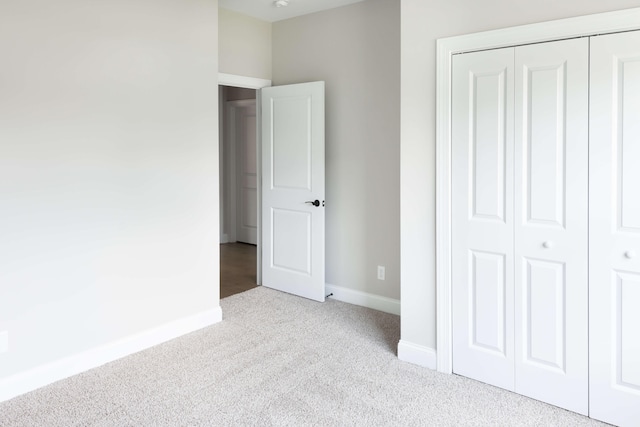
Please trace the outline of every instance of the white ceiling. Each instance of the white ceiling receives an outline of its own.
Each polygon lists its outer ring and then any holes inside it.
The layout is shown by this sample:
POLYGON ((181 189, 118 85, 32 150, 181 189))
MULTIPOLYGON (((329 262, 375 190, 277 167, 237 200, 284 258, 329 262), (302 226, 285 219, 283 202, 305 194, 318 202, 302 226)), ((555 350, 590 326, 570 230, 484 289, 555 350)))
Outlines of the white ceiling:
POLYGON ((290 0, 288 7, 276 7, 273 0, 219 0, 219 7, 225 8, 269 22, 273 22, 290 18, 346 5, 359 2, 365 0, 290 0))

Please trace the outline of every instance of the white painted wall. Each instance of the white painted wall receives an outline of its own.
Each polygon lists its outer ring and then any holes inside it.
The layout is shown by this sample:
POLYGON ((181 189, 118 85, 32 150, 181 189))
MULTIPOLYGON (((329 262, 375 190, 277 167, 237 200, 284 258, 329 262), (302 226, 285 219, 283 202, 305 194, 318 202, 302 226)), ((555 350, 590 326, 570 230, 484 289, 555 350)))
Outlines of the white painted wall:
POLYGON ((0 354, 0 389, 6 393, 2 380, 48 363, 121 340, 177 320, 217 310, 219 306, 218 183, 217 0, 118 0, 102 2, 79 0, 26 0, 0 3, 0 193, 0 330, 9 332, 9 353, 0 354))
POLYGON ((273 84, 277 85, 324 80, 326 85, 326 276, 328 284, 392 299, 400 298, 399 182, 400 82, 400 0, 369 0, 361 3, 273 23, 273 84), (376 265, 386 265, 386 281, 376 280, 376 265))
POLYGON ((219 8, 219 72, 229 74, 270 80, 272 73, 272 24, 228 9, 219 8))
POLYGON ((436 348, 435 261, 435 122, 436 40, 440 38, 526 24, 640 6, 639 0, 614 0, 607 2, 596 0, 573 0, 560 2, 555 0, 489 0, 481 2, 469 0, 453 0, 445 2, 426 2, 422 0, 402 0, 402 34, 401 143, 401 175, 402 327, 401 336, 403 341, 417 348, 436 348))

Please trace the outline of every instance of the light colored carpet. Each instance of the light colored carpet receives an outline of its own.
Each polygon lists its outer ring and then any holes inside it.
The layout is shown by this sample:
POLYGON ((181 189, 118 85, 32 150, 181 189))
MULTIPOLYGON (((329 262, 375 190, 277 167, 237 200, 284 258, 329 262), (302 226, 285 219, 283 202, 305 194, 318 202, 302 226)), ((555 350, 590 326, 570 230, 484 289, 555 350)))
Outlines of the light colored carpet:
POLYGON ((221 323, 0 404, 0 426, 174 426, 201 425, 224 426, 411 426, 512 425, 557 426, 602 425, 582 416, 461 377, 442 374, 399 361, 395 350, 399 337, 400 317, 331 300, 321 304, 260 287, 222 300, 224 319, 221 323))

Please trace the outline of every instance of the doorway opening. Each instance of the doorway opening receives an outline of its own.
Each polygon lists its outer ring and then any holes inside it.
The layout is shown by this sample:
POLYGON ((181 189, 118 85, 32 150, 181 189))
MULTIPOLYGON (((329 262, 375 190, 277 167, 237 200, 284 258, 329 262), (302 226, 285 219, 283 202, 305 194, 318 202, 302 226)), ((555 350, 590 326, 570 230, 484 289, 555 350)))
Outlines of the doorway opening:
POLYGON ((258 242, 258 213, 257 140, 256 89, 219 85, 220 113, 219 121, 220 125, 220 245, 220 299, 254 288, 258 285, 257 264, 258 242))
MULTIPOLYGON (((242 242, 256 247, 255 284, 320 301, 325 301, 324 258, 324 81, 303 83, 270 88, 270 81, 218 73, 220 109, 222 115, 220 130, 220 243, 242 242), (263 172, 263 142, 269 155, 263 172), (269 264, 263 263, 263 257, 269 259, 269 264), (269 177, 268 185, 262 182, 269 177), (263 188, 270 190, 263 193, 263 188)), ((222 264, 221 272, 226 270, 222 264)))

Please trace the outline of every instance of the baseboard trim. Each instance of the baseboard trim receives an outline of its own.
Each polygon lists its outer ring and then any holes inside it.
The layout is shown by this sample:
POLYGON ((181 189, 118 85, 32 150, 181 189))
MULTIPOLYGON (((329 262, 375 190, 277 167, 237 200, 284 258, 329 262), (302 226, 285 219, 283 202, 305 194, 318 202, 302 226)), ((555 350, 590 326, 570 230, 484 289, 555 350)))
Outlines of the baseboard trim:
POLYGON ((399 341, 398 348, 398 357, 400 360, 435 370, 437 367, 437 354, 435 349, 401 340, 399 341))
POLYGON ((53 362, 48 363, 18 374, 0 380, 0 402, 2 402, 52 383, 100 366, 178 337, 222 321, 222 312, 220 306, 216 308, 174 321, 152 329, 111 342, 53 362))
POLYGON ((327 294, 333 294, 331 298, 344 302, 369 308, 388 313, 398 315, 400 315, 400 301, 395 299, 380 296, 334 285, 326 284, 325 287, 327 294))

